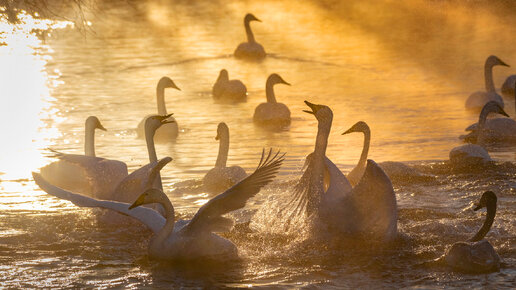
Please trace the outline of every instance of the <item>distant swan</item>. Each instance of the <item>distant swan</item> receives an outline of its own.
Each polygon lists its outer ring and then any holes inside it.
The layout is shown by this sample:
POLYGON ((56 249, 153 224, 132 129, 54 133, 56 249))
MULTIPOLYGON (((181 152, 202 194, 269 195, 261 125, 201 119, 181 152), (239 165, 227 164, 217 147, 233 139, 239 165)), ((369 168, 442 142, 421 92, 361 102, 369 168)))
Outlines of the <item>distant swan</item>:
POLYGON ((261 125, 270 126, 275 126, 282 127, 290 125, 291 119, 290 115, 291 115, 290 111, 286 105, 282 103, 277 103, 273 87, 276 84, 285 84, 290 86, 290 84, 283 80, 278 74, 274 73, 269 76, 266 82, 266 94, 267 102, 259 104, 256 108, 254 114, 253 118, 254 122, 261 125))
POLYGON ((491 157, 485 148, 480 145, 474 144, 466 144, 464 145, 458 146, 452 149, 449 154, 449 159, 452 166, 461 168, 464 167, 470 167, 480 165, 484 165, 488 162, 492 161, 491 157))
POLYGON ((385 242, 392 241, 397 235, 397 210, 396 199, 392 185, 389 179, 380 167, 373 160, 368 160, 363 176, 357 185, 353 189, 347 179, 332 161, 325 156, 333 115, 329 107, 322 105, 317 105, 304 101, 313 111, 304 111, 314 115, 318 121, 318 129, 314 152, 308 156, 306 169, 294 190, 294 195, 289 207, 294 208, 293 215, 305 214, 315 219, 315 230, 325 232, 330 231, 348 237, 359 237, 363 236, 372 237, 376 240, 385 242))
POLYGON ((494 86, 492 70, 494 66, 498 65, 509 66, 497 57, 492 55, 487 58, 485 62, 484 71, 485 83, 486 91, 478 91, 469 96, 467 100, 465 105, 466 109, 479 110, 489 101, 496 101, 503 109, 504 105, 503 100, 501 96, 497 94, 494 86))
POLYGON ((99 207, 109 209, 137 219, 154 232, 153 236, 149 242, 148 251, 151 258, 161 260, 177 260, 186 261, 197 260, 202 262, 206 259, 224 261, 238 257, 237 248, 232 242, 213 233, 229 231, 233 224, 232 220, 222 216, 230 212, 244 207, 248 199, 254 196, 266 185, 274 179, 283 161, 284 155, 279 156, 279 152, 274 155, 270 152, 266 157, 263 153, 257 169, 249 176, 221 194, 213 198, 200 208, 191 220, 175 220, 175 213, 172 204, 166 195, 159 189, 148 189, 139 196, 132 204, 119 202, 98 200, 63 190, 50 184, 37 173, 33 173, 33 177, 37 184, 46 192, 59 198, 68 200, 81 207, 99 207), (165 218, 152 209, 138 206, 152 203, 159 203, 165 210, 165 218))
POLYGON ((252 31, 250 27, 250 22, 255 21, 262 22, 252 14, 248 13, 244 18, 244 24, 246 32, 247 38, 247 42, 242 42, 244 43, 239 44, 234 53, 235 57, 238 58, 250 60, 262 60, 266 55, 265 51, 262 45, 256 42, 252 31))
POLYGON ((479 122, 470 126, 465 129, 472 132, 467 135, 459 137, 466 142, 480 144, 516 141, 516 123, 513 119, 507 118, 499 118, 487 120, 488 115, 492 113, 497 113, 509 117, 509 115, 501 108, 497 102, 490 101, 483 107, 479 117, 479 122))
POLYGON ((54 151, 59 160, 47 165, 40 170, 43 177, 53 184, 57 186, 83 194, 97 198, 106 198, 114 189, 117 184, 129 174, 125 163, 120 161, 96 157, 95 153, 94 142, 95 129, 106 130, 102 125, 97 117, 91 116, 85 120, 85 141, 84 146, 86 155, 66 154, 54 151))
MULTIPOLYGON (((364 142, 361 155, 357 165, 348 173, 347 178, 352 186, 358 185, 366 169, 368 153, 370 145, 371 134, 369 126, 364 121, 359 121, 341 135, 348 134, 354 132, 360 132, 364 133, 364 142)), ((400 181, 416 181, 429 180, 433 179, 434 176, 426 175, 413 168, 408 166, 401 162, 389 161, 378 164, 390 179, 397 179, 400 181)))
POLYGON ((476 211, 484 207, 487 207, 487 214, 483 225, 477 233, 470 239, 466 242, 458 242, 452 245, 452 246, 443 257, 445 262, 451 267, 460 271, 478 273, 498 271, 500 267, 500 258, 493 247, 488 241, 483 239, 490 229, 493 223, 496 214, 497 198, 495 194, 491 191, 486 191, 483 194, 479 202, 474 209, 476 211))
POLYGON ((235 166, 227 167, 226 164, 228 156, 229 146, 229 127, 223 122, 218 124, 216 140, 220 140, 219 147, 219 151, 215 167, 208 171, 204 177, 203 182, 205 189, 211 192, 221 192, 232 186, 247 176, 245 170, 239 166, 235 166))
POLYGON ((501 92, 506 95, 511 96, 515 95, 516 93, 515 86, 516 88, 516 75, 511 75, 506 79, 501 88, 501 92))
MULTIPOLYGON (((165 76, 160 79, 157 86, 156 90, 157 102, 158 115, 162 116, 167 115, 167 111, 165 103, 164 94, 165 88, 172 88, 180 90, 170 78, 165 76)), ((169 122, 161 127, 157 132, 156 130, 155 139, 158 142, 167 142, 176 138, 178 134, 178 125, 174 118, 170 116, 169 122)), ((137 129, 137 133, 140 138, 145 138, 145 120, 150 116, 155 116, 153 115, 148 115, 139 123, 137 129)))
POLYGON ((247 99, 247 90, 245 85, 239 80, 229 80, 228 72, 226 69, 222 69, 220 72, 217 80, 213 87, 212 92, 213 97, 216 101, 233 103, 240 102, 245 102, 247 99))

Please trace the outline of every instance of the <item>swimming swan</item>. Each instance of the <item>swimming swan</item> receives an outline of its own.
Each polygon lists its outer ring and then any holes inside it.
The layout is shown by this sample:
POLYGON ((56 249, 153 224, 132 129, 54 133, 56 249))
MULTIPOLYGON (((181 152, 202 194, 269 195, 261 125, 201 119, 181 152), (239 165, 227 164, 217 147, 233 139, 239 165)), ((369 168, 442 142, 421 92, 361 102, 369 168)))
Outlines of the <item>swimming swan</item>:
POLYGON ((483 194, 479 202, 474 209, 476 211, 484 207, 487 207, 487 214, 484 223, 478 232, 470 239, 466 242, 458 242, 452 245, 443 257, 445 262, 451 267, 460 271, 477 273, 498 271, 500 267, 500 258, 491 244, 486 240, 484 238, 489 231, 493 223, 496 214, 497 198, 495 194, 491 191, 486 191, 483 194))
POLYGON ((492 113, 497 113, 509 117, 509 115, 500 107, 498 103, 494 101, 490 101, 483 107, 479 117, 479 122, 470 126, 465 130, 472 132, 467 135, 460 136, 460 138, 469 143, 474 143, 482 145, 486 143, 490 143, 516 141, 516 123, 513 119, 507 118, 498 118, 487 121, 487 117, 492 113))
MULTIPOLYGON (((156 91, 158 115, 162 116, 167 115, 167 111, 164 96, 165 88, 173 88, 177 90, 180 90, 170 78, 165 76, 160 79, 157 85, 156 91)), ((155 139, 158 142, 167 142, 176 138, 178 134, 178 125, 174 118, 170 116, 170 122, 162 126, 157 132, 156 130, 155 139)), ((148 115, 139 122, 137 129, 137 133, 139 138, 145 138, 145 120, 149 117, 155 115, 148 115)))
POLYGON ((212 92, 213 97, 216 101, 233 103, 240 102, 245 102, 247 99, 247 90, 245 85, 239 80, 229 80, 228 72, 226 69, 222 69, 220 72, 217 80, 213 87, 212 92))
POLYGON ((125 163, 120 161, 96 157, 95 153, 94 142, 95 129, 106 130, 102 125, 97 117, 91 116, 85 120, 85 144, 84 142, 85 155, 71 154, 67 154, 54 151, 55 155, 59 160, 51 163, 40 169, 42 176, 50 182, 55 185, 66 189, 79 192, 83 194, 97 198, 106 198, 114 189, 119 182, 129 174, 125 163))
POLYGON ((234 53, 235 57, 238 58, 250 60, 261 60, 265 58, 266 54, 263 46, 256 42, 252 31, 250 27, 250 22, 255 21, 262 22, 252 14, 248 13, 244 18, 244 24, 246 32, 247 38, 247 42, 242 42, 244 43, 239 44, 234 53))
POLYGON ((222 122, 218 124, 216 140, 220 140, 219 147, 219 151, 215 167, 208 171, 204 177, 203 182, 205 189, 211 192, 220 192, 225 190, 232 186, 247 176, 245 170, 239 166, 234 166, 228 167, 226 166, 229 148, 229 127, 224 123, 222 122))
POLYGON ((290 84, 285 81, 277 74, 273 72, 268 78, 266 82, 266 94, 267 102, 259 104, 256 108, 254 114, 253 119, 255 123, 262 125, 269 126, 282 127, 290 125, 291 119, 290 115, 291 115, 290 111, 286 105, 282 103, 278 103, 276 99, 273 86, 276 84, 285 84, 290 86, 290 84))
POLYGON ((465 145, 458 146, 452 149, 449 154, 449 159, 452 166, 457 167, 469 167, 479 165, 484 165, 492 160, 489 154, 485 148, 480 145, 476 144, 463 144, 465 145))
POLYGON ((516 86, 516 75, 511 75, 506 79, 501 88, 501 92, 504 94, 509 96, 513 96, 516 92, 515 88, 516 86))
POLYGON ((33 178, 40 187, 48 193, 62 199, 68 200, 78 206, 85 207, 97 207, 109 209, 137 219, 153 231, 153 235, 149 242, 148 251, 151 258, 162 260, 195 260, 208 259, 224 261, 238 257, 237 248, 232 242, 213 233, 218 232, 229 231, 233 224, 232 219, 221 217, 230 212, 244 207, 248 199, 256 195, 261 189, 275 178, 284 159, 284 155, 274 154, 270 150, 267 156, 263 153, 257 169, 249 176, 221 194, 213 198, 200 208, 191 220, 175 220, 175 213, 172 204, 166 195, 160 189, 148 189, 137 198, 132 204, 112 201, 99 200, 66 191, 50 184, 37 173, 33 173, 33 178), (141 207, 139 205, 157 203, 165 207, 165 218, 152 209, 141 207))
POLYGON ((501 96, 497 94, 494 86, 492 70, 495 65, 510 66, 505 63, 497 57, 492 55, 486 59, 484 67, 485 85, 486 91, 478 91, 469 96, 467 100, 465 105, 466 109, 477 110, 481 109, 487 102, 492 101, 496 101, 503 109, 504 105, 503 100, 501 96))
POLYGON ((325 156, 333 115, 332 110, 328 106, 314 104, 304 101, 312 109, 304 111, 314 115, 318 121, 318 129, 314 152, 308 156, 306 169, 294 190, 294 196, 290 203, 290 207, 295 209, 291 212, 296 215, 305 214, 315 220, 315 230, 325 232, 334 232, 349 237, 367 236, 379 241, 392 241, 397 235, 397 210, 396 199, 392 185, 389 179, 380 167, 373 160, 368 160, 363 176, 357 185, 353 189, 347 179, 332 161, 325 156))

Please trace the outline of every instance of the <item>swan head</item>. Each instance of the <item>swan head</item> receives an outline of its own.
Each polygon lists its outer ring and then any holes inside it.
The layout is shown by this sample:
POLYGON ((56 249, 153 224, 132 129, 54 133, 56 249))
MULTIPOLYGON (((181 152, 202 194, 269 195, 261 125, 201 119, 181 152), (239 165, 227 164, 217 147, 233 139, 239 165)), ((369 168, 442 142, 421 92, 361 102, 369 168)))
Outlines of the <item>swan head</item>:
POLYGON ((352 126, 352 127, 343 133, 341 134, 343 135, 348 134, 354 132, 363 132, 365 133, 370 131, 370 129, 366 122, 360 121, 356 123, 352 126))
POLYGON ((157 130, 161 125, 169 123, 173 123, 176 121, 172 120, 166 120, 174 114, 172 113, 173 114, 168 114, 163 116, 159 115, 154 115, 147 118, 145 122, 145 131, 148 132, 153 132, 157 130))
POLYGON ((228 81, 229 79, 229 75, 227 70, 226 69, 222 69, 219 74, 217 81, 217 82, 220 81, 228 81))
POLYGON ((510 117, 496 101, 489 101, 489 102, 485 104, 483 108, 482 107, 481 115, 484 114, 487 116, 487 114, 492 113, 497 113, 503 115, 507 117, 510 117))
POLYGON ((495 193, 491 191, 488 191, 484 192, 479 202, 476 204, 474 209, 472 210, 476 211, 482 208, 487 207, 487 208, 492 207, 496 207, 497 199, 497 197, 495 193))
POLYGON ((222 136, 227 135, 229 133, 229 129, 227 125, 223 122, 222 122, 218 124, 217 133, 215 140, 219 140, 222 136))
POLYGON ((290 86, 291 84, 282 79, 277 73, 274 73, 270 75, 267 80, 267 84, 273 86, 271 85, 280 84, 285 84, 290 86))
POLYGON ((90 126, 95 129, 99 129, 105 131, 107 131, 107 129, 101 124, 99 119, 95 116, 89 116, 86 120, 86 126, 90 126))
POLYGON ((486 60, 486 65, 491 66, 500 65, 510 67, 509 65, 504 62, 496 56, 494 55, 490 55, 486 60))
POLYGON ((244 18, 244 22, 247 22, 248 23, 252 21, 256 21, 260 22, 262 21, 253 15, 254 14, 249 13, 247 14, 246 14, 244 18))
POLYGON ((164 76, 159 81, 157 87, 162 89, 169 88, 173 88, 178 90, 182 90, 178 87, 177 87, 175 83, 168 77, 164 76))
POLYGON ((328 106, 316 104, 311 103, 305 100, 305 104, 310 107, 311 111, 307 110, 302 111, 311 114, 313 114, 319 122, 325 121, 327 122, 331 122, 333 117, 333 115, 332 111, 328 106))

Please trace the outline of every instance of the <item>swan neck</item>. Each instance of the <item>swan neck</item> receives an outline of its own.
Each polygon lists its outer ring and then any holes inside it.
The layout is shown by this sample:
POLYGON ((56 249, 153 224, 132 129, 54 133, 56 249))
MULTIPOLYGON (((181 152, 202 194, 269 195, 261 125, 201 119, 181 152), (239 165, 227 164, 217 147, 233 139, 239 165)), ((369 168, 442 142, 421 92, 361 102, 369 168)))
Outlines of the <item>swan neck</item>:
POLYGON ((367 161, 368 153, 370 145, 370 142, 371 134, 369 129, 363 131, 364 135, 364 143, 362 152, 357 166, 360 165, 365 166, 365 165, 367 161))
POLYGON ((489 231, 493 224, 496 213, 496 203, 491 203, 487 205, 487 212, 486 217, 484 223, 480 229, 469 241, 472 242, 476 242, 482 240, 486 235, 489 231))
POLYGON ((489 115, 489 110, 486 109, 486 107, 484 107, 481 112, 479 116, 478 127, 479 133, 484 127, 487 119, 488 113, 489 115))
POLYGON ((266 86, 266 94, 267 102, 270 103, 277 103, 275 96, 274 88, 273 87, 274 85, 275 84, 270 81, 267 81, 266 86))
POLYGON ((254 35, 251 29, 250 25, 250 21, 244 20, 244 24, 248 41, 250 43, 254 43, 255 41, 254 35))
POLYGON ((485 87, 487 92, 495 92, 495 88, 493 80, 493 76, 492 72, 493 66, 490 64, 486 62, 484 69, 485 83, 485 87))
POLYGON ((165 88, 162 86, 158 85, 156 91, 157 100, 157 104, 158 114, 164 116, 162 115, 167 115, 167 112, 165 104, 164 94, 165 88))
POLYGON ((219 144, 219 149, 218 156, 216 162, 215 167, 226 167, 228 157, 229 145, 229 132, 226 133, 222 134, 221 133, 219 144))
POLYGON ((314 152, 313 161, 313 169, 311 177, 311 185, 315 189, 321 193, 324 191, 324 181, 325 159, 325 155, 327 147, 328 142, 328 138, 331 126, 331 119, 328 125, 328 122, 320 121, 319 123, 314 152))
POLYGON ((162 244, 173 232, 175 224, 175 214, 174 209, 168 197, 167 198, 163 192, 163 197, 161 202, 158 203, 161 204, 165 210, 165 214, 166 222, 163 228, 158 232, 153 241, 153 243, 162 244))
MULTIPOLYGON (((155 130, 147 130, 147 128, 145 132, 147 147, 149 158, 150 163, 155 162, 157 162, 157 156, 155 148, 154 140, 153 139, 155 134, 155 130)), ((154 186, 162 190, 163 189, 161 180, 161 176, 159 172, 158 171, 156 178, 154 182, 154 186)))
POLYGON ((84 142, 85 155, 94 157, 96 156, 95 152, 94 143, 95 132, 95 128, 92 124, 86 123, 85 128, 85 144, 84 142))

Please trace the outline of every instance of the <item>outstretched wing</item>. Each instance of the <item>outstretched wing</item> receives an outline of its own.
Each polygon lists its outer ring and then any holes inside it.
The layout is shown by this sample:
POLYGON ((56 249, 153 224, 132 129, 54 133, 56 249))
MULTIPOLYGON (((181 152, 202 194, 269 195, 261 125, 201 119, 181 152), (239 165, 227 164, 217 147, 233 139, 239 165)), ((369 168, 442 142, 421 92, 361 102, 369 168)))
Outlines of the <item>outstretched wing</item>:
POLYGON ((271 182, 275 177, 284 159, 284 154, 280 155, 280 150, 276 154, 272 154, 272 148, 265 157, 265 151, 262 151, 262 156, 259 164, 256 170, 250 175, 221 194, 220 194, 201 207, 191 221, 185 228, 185 230, 197 230, 203 228, 210 229, 210 224, 220 222, 222 215, 244 207, 248 199, 256 195, 260 190, 264 186, 271 182))
POLYGON ((57 197, 63 199, 70 201, 76 205, 82 207, 98 207, 113 210, 122 214, 129 216, 138 220, 144 224, 155 233, 162 229, 166 221, 159 213, 149 208, 143 207, 138 207, 131 210, 128 209, 130 204, 112 201, 99 200, 64 190, 53 185, 47 182, 40 174, 33 172, 33 177, 37 185, 43 190, 49 194, 57 197))

